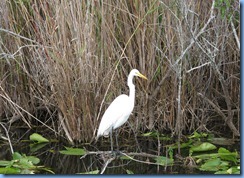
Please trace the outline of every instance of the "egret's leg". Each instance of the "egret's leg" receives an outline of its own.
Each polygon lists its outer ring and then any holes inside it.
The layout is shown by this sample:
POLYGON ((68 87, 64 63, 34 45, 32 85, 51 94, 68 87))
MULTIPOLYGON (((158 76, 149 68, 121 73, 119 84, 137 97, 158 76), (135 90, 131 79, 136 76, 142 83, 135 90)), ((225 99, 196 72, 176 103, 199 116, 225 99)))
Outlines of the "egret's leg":
POLYGON ((112 136, 113 128, 110 133, 111 145, 111 152, 113 152, 113 140, 112 136))
POLYGON ((118 141, 117 136, 118 138, 118 133, 116 129, 115 131, 116 143, 117 150, 119 150, 118 141))

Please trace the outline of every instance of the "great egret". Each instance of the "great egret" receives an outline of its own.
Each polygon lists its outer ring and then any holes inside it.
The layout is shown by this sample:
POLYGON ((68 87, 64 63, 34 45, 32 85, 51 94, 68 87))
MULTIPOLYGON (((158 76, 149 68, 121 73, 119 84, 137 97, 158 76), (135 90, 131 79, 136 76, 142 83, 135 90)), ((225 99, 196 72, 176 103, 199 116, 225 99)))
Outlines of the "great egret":
MULTIPOLYGON (((100 136, 108 136, 110 132, 111 146, 111 151, 113 151, 112 132, 114 130, 124 124, 128 119, 134 107, 135 93, 135 86, 133 83, 133 77, 136 76, 140 77, 147 80, 148 79, 137 70, 138 69, 132 69, 130 73, 127 80, 127 84, 129 88, 129 96, 124 94, 121 95, 116 98, 110 105, 105 112, 101 120, 97 134, 96 139, 97 141, 100 136)), ((118 147, 117 135, 116 136, 116 143, 118 147)))

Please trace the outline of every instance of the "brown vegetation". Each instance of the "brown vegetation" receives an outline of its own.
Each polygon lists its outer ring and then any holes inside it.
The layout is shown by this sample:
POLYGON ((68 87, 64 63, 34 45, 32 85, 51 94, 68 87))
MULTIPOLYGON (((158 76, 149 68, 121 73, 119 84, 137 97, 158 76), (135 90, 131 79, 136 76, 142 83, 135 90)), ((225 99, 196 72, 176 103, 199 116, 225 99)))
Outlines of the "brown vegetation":
MULTIPOLYGON (((239 1, 207 1, 195 0, 177 1, 165 0, 143 1, 138 0, 130 1, 124 0, 86 1, 76 0, 72 1, 2 0, 0 6, 0 121, 12 124, 19 120, 23 121, 30 129, 36 121, 53 131, 53 134, 65 135, 70 142, 76 141, 89 141, 93 139, 102 114, 112 100, 121 93, 127 93, 126 78, 132 68, 136 68, 149 78, 148 82, 136 80, 136 105, 133 114, 129 121, 137 133, 155 129, 161 132, 169 131, 175 135, 180 136, 183 132, 188 133, 194 131, 223 132, 222 128, 229 129, 235 136, 239 136, 240 108, 240 42, 239 1), (38 117, 37 113, 44 110, 49 117, 38 117)), ((129 132, 132 128, 123 127, 129 132)))

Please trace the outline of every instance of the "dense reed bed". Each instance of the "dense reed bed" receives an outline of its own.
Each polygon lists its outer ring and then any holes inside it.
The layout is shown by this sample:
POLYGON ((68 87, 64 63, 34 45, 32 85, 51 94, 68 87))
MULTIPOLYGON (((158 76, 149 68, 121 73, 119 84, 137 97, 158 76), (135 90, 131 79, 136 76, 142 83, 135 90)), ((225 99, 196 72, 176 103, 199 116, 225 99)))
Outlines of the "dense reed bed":
POLYGON ((12 125, 17 123, 32 128, 37 125, 42 125, 49 129, 54 135, 63 135, 72 143, 76 141, 92 141, 103 113, 113 99, 121 93, 129 93, 126 84, 127 76, 132 68, 136 68, 148 77, 148 81, 135 80, 136 86, 136 104, 132 115, 129 120, 130 125, 126 124, 123 128, 123 133, 137 134, 150 130, 156 130, 162 133, 169 133, 180 138, 182 133, 191 133, 196 130, 200 131, 218 133, 231 133, 235 136, 239 136, 240 108, 240 8, 238 1, 224 0, 172 0, 134 1, 124 0, 113 1, 109 0, 102 1, 64 0, 57 1, 41 0, 2 0, 0 6, 0 121, 12 125))

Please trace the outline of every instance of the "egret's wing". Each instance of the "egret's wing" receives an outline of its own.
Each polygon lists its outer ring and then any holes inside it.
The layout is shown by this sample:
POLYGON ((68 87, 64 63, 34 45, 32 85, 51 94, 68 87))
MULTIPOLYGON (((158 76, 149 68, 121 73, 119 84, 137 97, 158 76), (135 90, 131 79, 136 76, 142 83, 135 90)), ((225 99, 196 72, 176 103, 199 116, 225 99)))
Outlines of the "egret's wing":
POLYGON ((101 120, 98 131, 97 136, 98 137, 101 135, 108 135, 112 128, 112 127, 118 119, 122 118, 128 112, 129 98, 128 96, 123 94, 123 95, 118 96, 110 105, 105 112, 101 120))

